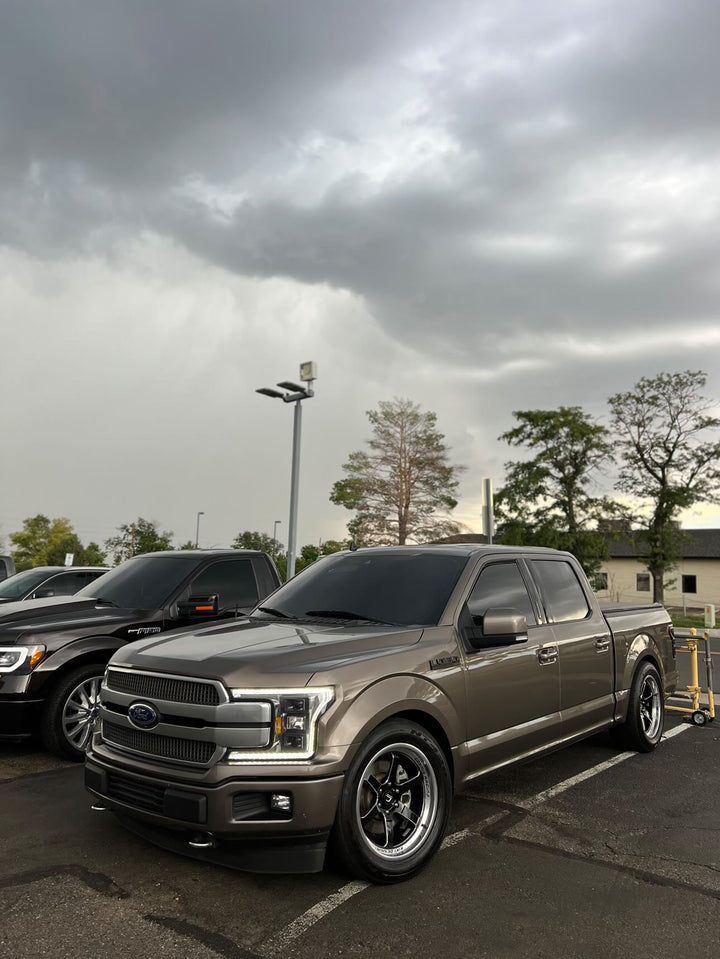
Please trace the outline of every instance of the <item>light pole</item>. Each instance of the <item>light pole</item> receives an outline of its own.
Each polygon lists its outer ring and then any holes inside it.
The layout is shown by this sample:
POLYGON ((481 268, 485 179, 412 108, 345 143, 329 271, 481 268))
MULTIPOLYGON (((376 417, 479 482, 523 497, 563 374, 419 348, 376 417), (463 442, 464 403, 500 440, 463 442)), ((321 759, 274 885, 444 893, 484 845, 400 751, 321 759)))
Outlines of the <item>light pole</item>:
POLYGON ((273 535, 273 540, 277 541, 277 527, 281 524, 281 520, 275 520, 274 522, 273 535))
POLYGON ((196 534, 195 547, 197 550, 199 543, 199 538, 200 518, 204 513, 204 511, 200 511, 197 513, 196 528, 196 534))
POLYGON ((278 398, 287 403, 295 403, 294 415, 291 474, 290 511, 289 520, 287 560, 287 580, 291 579, 295 571, 297 518, 302 411, 301 401, 314 396, 312 385, 317 376, 316 363, 307 362, 300 365, 300 379, 303 386, 286 380, 277 384, 284 392, 269 388, 258 388, 256 392, 274 398, 278 398))

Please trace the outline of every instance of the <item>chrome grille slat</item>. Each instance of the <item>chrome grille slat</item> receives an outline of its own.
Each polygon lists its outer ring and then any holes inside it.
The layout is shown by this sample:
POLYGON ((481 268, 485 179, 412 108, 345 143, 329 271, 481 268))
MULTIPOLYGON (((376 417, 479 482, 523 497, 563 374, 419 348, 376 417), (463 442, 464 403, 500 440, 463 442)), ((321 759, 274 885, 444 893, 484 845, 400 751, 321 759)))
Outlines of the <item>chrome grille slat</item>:
POLYGON ((196 705, 218 706, 221 700, 218 690, 212 683, 177 678, 110 669, 107 671, 106 686, 115 691, 152 699, 196 705))
POLYGON ((210 741, 187 739, 155 734, 151 732, 136 730, 117 725, 104 720, 102 734, 104 740, 110 744, 162 759, 206 766, 212 758, 217 748, 215 743, 210 741))

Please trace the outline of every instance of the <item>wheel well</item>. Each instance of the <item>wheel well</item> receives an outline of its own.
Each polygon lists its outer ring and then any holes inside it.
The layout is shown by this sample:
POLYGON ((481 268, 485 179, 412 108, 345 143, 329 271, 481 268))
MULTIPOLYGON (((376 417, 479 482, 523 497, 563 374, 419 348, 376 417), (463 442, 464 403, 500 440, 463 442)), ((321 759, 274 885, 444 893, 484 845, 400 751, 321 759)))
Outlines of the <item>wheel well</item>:
POLYGON ((106 651, 98 650, 91 651, 73 658, 57 668, 47 680, 43 688, 48 691, 52 688, 70 672, 74 669, 96 663, 104 668, 115 650, 111 649, 106 651))
POLYGON ((434 737, 444 754, 447 760, 452 783, 454 780, 454 765, 451 747, 444 729, 438 721, 427 713, 421 711, 409 710, 395 714, 387 718, 398 719, 406 719, 412 721, 421 726, 434 737))

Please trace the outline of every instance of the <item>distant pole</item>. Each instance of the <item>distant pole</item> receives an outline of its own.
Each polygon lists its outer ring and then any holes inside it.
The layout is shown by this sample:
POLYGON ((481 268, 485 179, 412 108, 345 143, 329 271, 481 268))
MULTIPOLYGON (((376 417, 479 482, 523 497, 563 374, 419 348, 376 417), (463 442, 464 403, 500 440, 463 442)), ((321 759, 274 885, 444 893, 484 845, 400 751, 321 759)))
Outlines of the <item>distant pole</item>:
POLYGON ((277 542, 277 527, 281 524, 281 520, 275 520, 274 522, 273 533, 273 540, 277 542))
POLYGON ((488 478, 483 478, 484 496, 483 510, 484 524, 484 530, 486 537, 486 541, 489 545, 493 543, 494 525, 493 496, 492 479, 488 478))
POLYGON ((195 548, 197 549, 199 546, 199 538, 200 518, 204 513, 204 511, 200 511, 197 513, 196 526, 196 533, 195 548))

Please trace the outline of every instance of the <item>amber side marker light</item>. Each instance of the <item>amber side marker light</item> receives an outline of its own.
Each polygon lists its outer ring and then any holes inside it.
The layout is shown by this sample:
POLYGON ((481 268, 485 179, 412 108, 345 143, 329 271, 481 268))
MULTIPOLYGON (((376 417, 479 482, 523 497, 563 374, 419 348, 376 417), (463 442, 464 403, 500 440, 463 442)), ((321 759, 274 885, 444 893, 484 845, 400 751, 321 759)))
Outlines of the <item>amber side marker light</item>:
POLYGON ((44 649, 39 649, 34 652, 31 656, 29 662, 29 666, 31 669, 43 658, 45 651, 44 649))
POLYGON ((202 606, 196 606, 195 609, 197 611, 214 611, 214 607, 211 605, 204 605, 202 606))

